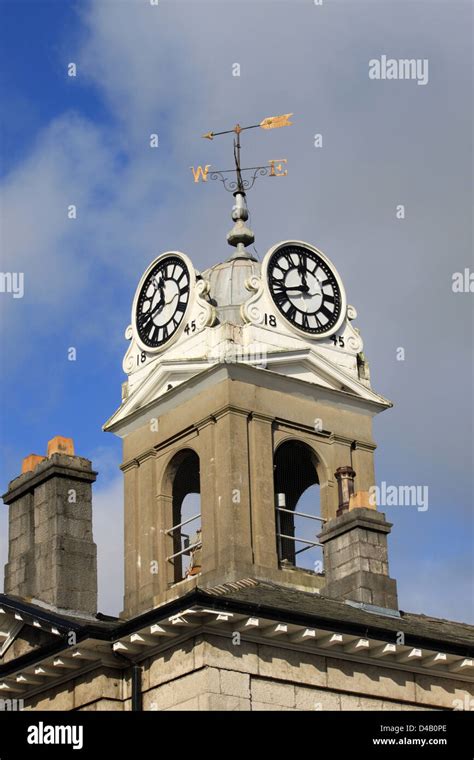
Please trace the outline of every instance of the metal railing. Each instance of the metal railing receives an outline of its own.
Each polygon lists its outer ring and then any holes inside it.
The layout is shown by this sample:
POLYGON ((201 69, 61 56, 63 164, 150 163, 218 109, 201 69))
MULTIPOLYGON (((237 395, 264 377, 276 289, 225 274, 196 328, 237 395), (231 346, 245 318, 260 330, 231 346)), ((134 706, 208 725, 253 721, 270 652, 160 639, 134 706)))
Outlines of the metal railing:
MULTIPOLYGON (((282 539, 293 541, 295 543, 302 543, 307 545, 300 549, 297 550, 295 545, 294 557, 303 552, 315 547, 320 547, 324 546, 320 542, 312 541, 300 537, 292 536, 282 533, 281 520, 281 513, 285 513, 289 514, 293 517, 301 517, 325 523, 326 519, 321 517, 289 509, 288 508, 276 505, 277 521, 277 535, 280 560, 284 559, 283 552, 282 539)), ((278 494, 277 497, 278 501, 284 503, 284 494, 278 494)))
MULTIPOLYGON (((166 561, 172 562, 175 558, 184 554, 189 555, 192 550, 202 546, 202 542, 200 541, 193 544, 185 544, 184 548, 166 557, 166 561)), ((175 538, 174 533, 175 531, 196 520, 201 518, 201 513, 198 514, 173 526, 165 531, 165 534, 175 538)), ((180 531, 180 539, 184 539, 189 541, 189 535, 180 531)))

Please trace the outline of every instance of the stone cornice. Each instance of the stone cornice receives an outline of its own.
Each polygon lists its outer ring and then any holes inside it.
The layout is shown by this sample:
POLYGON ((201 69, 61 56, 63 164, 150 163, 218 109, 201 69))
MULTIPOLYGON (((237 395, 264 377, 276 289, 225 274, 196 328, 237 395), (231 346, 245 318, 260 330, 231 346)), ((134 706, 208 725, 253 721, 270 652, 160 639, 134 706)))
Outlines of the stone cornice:
POLYGON ((371 441, 356 439, 338 434, 339 433, 332 433, 331 436, 333 442, 349 446, 351 446, 355 443, 354 450, 362 450, 372 452, 378 447, 373 441, 371 441))
POLYGON ((312 426, 301 423, 297 423, 280 417, 275 417, 275 423, 280 431, 284 428, 291 430, 296 430, 301 433, 315 437, 325 439, 330 439, 333 434, 329 431, 324 430, 318 431, 312 426))
POLYGON ((342 515, 327 522, 319 535, 319 540, 323 543, 351 530, 358 528, 386 534, 390 533, 393 524, 385 520, 385 514, 365 508, 356 508, 347 512, 342 515))
MULTIPOLYGON (((320 401, 335 402, 350 409, 363 410, 372 416, 388 407, 391 404, 360 384, 356 385, 362 396, 353 391, 345 391, 327 387, 263 369, 239 363, 235 364, 218 364, 205 369, 159 397, 149 401, 145 400, 147 393, 140 404, 136 391, 116 412, 104 426, 104 430, 111 431, 123 435, 140 424, 140 420, 153 409, 163 414, 185 401, 194 397, 200 392, 228 379, 254 385, 287 394, 294 394, 320 401), (134 407, 134 403, 139 404, 138 408, 134 407)), ((149 393, 153 393, 151 387, 149 393)))
MULTIPOLYGON (((74 466, 73 462, 66 464, 59 463, 52 458, 51 460, 45 460, 40 466, 30 473, 26 473, 9 484, 9 489, 2 497, 5 504, 8 505, 25 494, 32 491, 38 486, 54 477, 55 477, 92 483, 96 480, 97 472, 91 469, 84 469, 74 466)), ((72 456, 67 458, 73 460, 72 456)))

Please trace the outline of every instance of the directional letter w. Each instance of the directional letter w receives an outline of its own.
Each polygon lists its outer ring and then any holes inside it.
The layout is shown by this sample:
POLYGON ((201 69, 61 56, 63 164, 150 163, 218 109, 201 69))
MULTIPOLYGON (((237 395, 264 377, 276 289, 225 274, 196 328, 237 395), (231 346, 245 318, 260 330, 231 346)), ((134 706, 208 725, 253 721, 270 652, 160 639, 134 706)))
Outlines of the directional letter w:
POLYGON ((190 167, 192 171, 195 183, 199 183, 201 177, 203 181, 207 181, 207 175, 211 165, 207 165, 203 168, 200 164, 195 170, 194 167, 190 167))

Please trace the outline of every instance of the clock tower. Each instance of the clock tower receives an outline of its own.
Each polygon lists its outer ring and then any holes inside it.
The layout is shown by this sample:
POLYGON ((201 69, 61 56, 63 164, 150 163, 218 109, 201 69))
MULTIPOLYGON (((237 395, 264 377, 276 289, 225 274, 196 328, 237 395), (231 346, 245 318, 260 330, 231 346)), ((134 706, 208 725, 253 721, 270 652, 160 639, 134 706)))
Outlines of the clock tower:
POLYGON ((334 264, 315 246, 293 238, 275 244, 259 262, 248 249, 255 237, 247 225, 248 213, 243 182, 237 182, 232 213, 234 224, 226 239, 236 251, 227 259, 200 273, 184 253, 170 250, 155 257, 138 284, 126 336, 130 343, 122 365, 129 379, 124 383, 122 403, 103 428, 122 437, 125 492, 125 583, 124 616, 129 617, 189 592, 194 587, 207 588, 251 578, 385 608, 397 608, 396 585, 388 576, 387 535, 391 528, 368 495, 374 483, 372 417, 392 404, 372 390, 355 308, 348 304, 343 282, 334 264))
MULTIPOLYGON (((158 253, 138 281, 127 330, 122 403, 104 427, 122 438, 125 516, 125 595, 120 619, 96 613, 95 554, 91 531, 90 482, 96 477, 88 460, 73 455, 72 443, 62 438, 62 454, 26 457, 23 475, 12 481, 4 499, 10 506, 9 562, 6 569, 6 594, 0 594, 0 691, 10 699, 21 695, 29 709, 176 710, 321 710, 458 709, 472 691, 472 626, 399 610, 396 583, 389 575, 387 540, 391 527, 372 499, 375 481, 372 418, 392 404, 373 390, 354 307, 348 302, 343 279, 333 262, 313 244, 291 237, 272 246, 259 262, 249 248, 255 237, 247 225, 246 181, 241 177, 238 124, 235 131, 236 180, 230 183, 234 197, 233 226, 226 239, 235 251, 204 271, 197 271, 190 256, 175 250, 158 253), (78 506, 65 504, 64 494, 78 489, 83 484, 78 506), (51 571, 49 529, 57 549, 51 571)), ((259 126, 286 125, 287 115, 263 120, 259 126)))

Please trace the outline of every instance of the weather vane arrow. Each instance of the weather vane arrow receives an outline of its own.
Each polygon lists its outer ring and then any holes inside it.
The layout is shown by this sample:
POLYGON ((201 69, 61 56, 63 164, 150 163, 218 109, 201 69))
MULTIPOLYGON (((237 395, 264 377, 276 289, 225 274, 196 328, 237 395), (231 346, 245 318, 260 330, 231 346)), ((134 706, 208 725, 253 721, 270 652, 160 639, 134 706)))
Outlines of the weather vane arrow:
POLYGON ((237 124, 233 129, 214 133, 215 132, 209 132, 201 136, 212 141, 215 136, 224 134, 228 134, 233 132, 238 134, 245 130, 256 128, 270 129, 293 125, 291 124, 294 123, 288 120, 294 114, 290 113, 283 115, 265 118, 258 124, 245 127, 241 127, 237 124))
POLYGON ((223 183, 226 190, 233 193, 235 200, 232 212, 232 218, 235 223, 233 229, 227 234, 227 242, 238 249, 232 258, 254 258, 244 248, 254 242, 254 234, 245 224, 248 218, 248 209, 246 203, 246 191, 253 187, 258 176, 286 176, 288 172, 283 165, 287 163, 286 159, 270 159, 267 165, 241 168, 240 153, 241 149, 240 140, 240 134, 244 131, 257 128, 267 129, 273 129, 291 125, 290 117, 294 114, 290 113, 277 116, 267 117, 257 124, 242 127, 238 123, 231 129, 218 132, 211 131, 201 136, 206 139, 212 140, 217 136, 233 133, 235 135, 233 143, 235 168, 223 170, 211 170, 211 164, 191 168, 195 182, 219 179, 223 183), (254 171, 250 179, 242 178, 242 172, 254 171), (227 175, 236 174, 235 180, 227 177, 227 175))

